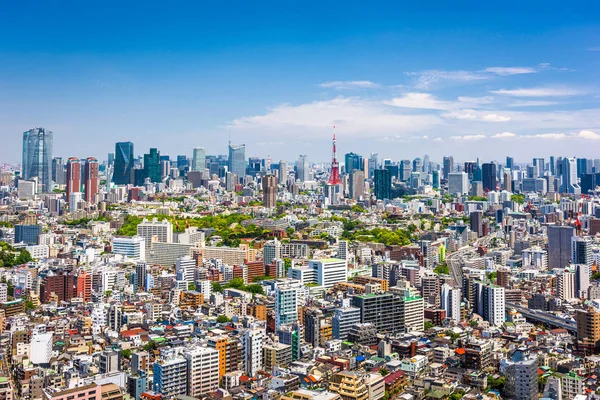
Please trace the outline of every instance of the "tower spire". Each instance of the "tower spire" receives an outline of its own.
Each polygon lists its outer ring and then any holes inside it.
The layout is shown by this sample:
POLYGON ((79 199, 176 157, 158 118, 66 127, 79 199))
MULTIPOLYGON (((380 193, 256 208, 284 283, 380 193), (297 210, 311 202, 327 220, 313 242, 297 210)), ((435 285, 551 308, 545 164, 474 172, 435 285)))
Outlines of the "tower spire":
POLYGON ((337 185, 342 183, 341 180, 339 170, 339 164, 337 160, 336 149, 336 133, 335 129, 336 127, 334 124, 333 129, 332 155, 331 170, 329 178, 328 183, 332 185, 337 185))

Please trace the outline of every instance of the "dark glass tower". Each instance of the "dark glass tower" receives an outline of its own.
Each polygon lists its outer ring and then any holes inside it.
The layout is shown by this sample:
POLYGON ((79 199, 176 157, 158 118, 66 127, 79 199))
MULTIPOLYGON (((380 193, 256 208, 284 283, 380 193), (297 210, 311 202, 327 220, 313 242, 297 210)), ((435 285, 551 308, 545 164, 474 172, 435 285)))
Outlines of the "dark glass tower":
POLYGON ((346 173, 350 174, 353 170, 363 170, 364 168, 363 157, 360 155, 352 152, 350 153, 345 154, 345 167, 346 173))
POLYGON ((132 142, 117 142, 115 149, 115 156, 114 167, 113 182, 118 185, 126 185, 131 183, 132 178, 131 173, 134 161, 134 146, 132 142))
POLYGON ((53 133, 42 128, 35 128, 23 133, 22 175, 24 179, 29 180, 34 178, 38 178, 38 192, 45 193, 52 191, 52 161, 53 133))
POLYGON ((496 170, 497 172, 496 164, 492 163, 483 163, 482 166, 482 180, 484 191, 495 191, 497 187, 497 175, 496 170))
POLYGON ((156 183, 162 181, 161 176, 161 172, 160 155, 159 151, 155 148, 151 148, 149 154, 144 154, 144 173, 145 177, 150 179, 150 182, 156 183))
POLYGON ((374 169, 374 184, 375 182, 374 191, 375 197, 379 200, 391 198, 391 174, 389 170, 385 169, 374 169))

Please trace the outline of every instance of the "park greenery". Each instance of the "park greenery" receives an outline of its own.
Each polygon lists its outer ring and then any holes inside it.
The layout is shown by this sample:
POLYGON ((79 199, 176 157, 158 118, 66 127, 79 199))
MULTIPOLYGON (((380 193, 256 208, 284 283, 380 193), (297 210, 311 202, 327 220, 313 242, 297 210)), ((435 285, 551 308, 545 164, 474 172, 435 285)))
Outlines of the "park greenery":
POLYGON ((523 203, 525 202, 525 196, 521 194, 513 194, 511 197, 511 201, 522 204, 523 203))
POLYGON ((348 231, 344 230, 342 237, 344 239, 355 241, 381 243, 387 246, 396 245, 403 246, 411 243, 411 236, 409 230, 405 230, 401 229, 391 230, 383 228, 374 228, 372 229, 359 229, 352 231, 348 231))
POLYGON ((247 292, 254 294, 258 294, 265 295, 264 291, 261 285, 257 284, 252 284, 246 285, 243 280, 243 278, 233 278, 229 283, 222 285, 217 282, 212 282, 212 291, 222 293, 224 289, 229 289, 227 288, 235 289, 247 292))
POLYGON ((469 196, 468 200, 469 199, 471 201, 488 201, 488 198, 484 196, 469 196))
POLYGON ((438 264, 434 269, 434 273, 439 274, 437 275, 442 275, 442 274, 446 275, 450 274, 450 268, 445 264, 438 264))
POLYGON ((28 263, 28 262, 33 261, 33 259, 28 251, 24 249, 17 250, 8 244, 4 242, 0 242, 0 267, 10 268, 11 267, 28 263))

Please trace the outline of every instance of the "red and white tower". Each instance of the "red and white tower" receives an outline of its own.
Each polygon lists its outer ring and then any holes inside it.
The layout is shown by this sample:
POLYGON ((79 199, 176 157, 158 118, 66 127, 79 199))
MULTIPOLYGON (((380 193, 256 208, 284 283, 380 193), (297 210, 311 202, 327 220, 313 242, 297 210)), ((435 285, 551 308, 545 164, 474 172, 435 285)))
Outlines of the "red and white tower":
POLYGON ((334 125, 333 142, 332 161, 331 166, 331 170, 329 178, 328 183, 332 185, 337 185, 342 183, 340 176, 339 169, 339 164, 337 160, 336 151, 336 140, 335 127, 334 125))

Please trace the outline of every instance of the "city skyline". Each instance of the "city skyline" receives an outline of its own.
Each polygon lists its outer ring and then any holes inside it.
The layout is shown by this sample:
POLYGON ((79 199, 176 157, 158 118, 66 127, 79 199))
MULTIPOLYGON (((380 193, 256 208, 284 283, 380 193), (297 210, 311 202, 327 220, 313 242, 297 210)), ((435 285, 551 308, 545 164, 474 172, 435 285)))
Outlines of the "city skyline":
POLYGON ((556 154, 590 157, 600 136, 600 103, 594 75, 600 61, 597 9, 560 10, 552 3, 532 2, 511 12, 480 5, 473 7, 436 3, 430 8, 394 4, 372 7, 347 2, 304 7, 238 4, 233 10, 217 5, 183 5, 179 10, 165 10, 156 2, 147 2, 142 10, 126 5, 117 18, 105 18, 111 7, 51 7, 42 3, 25 11, 20 4, 11 4, 6 11, 12 16, 0 30, 7 39, 0 47, 5 62, 0 67, 0 102, 4 109, 0 124, 4 145, 0 149, 0 161, 17 162, 21 132, 38 125, 55 132, 55 154, 68 157, 77 153, 103 159, 116 142, 132 141, 143 151, 155 147, 165 154, 188 154, 198 145, 213 154, 222 154, 229 141, 246 144, 246 154, 290 160, 307 153, 312 160, 329 160, 329 147, 318 145, 329 141, 332 125, 338 125, 339 154, 360 150, 365 154, 376 151, 382 158, 403 159, 426 153, 438 160, 448 153, 460 158, 502 159, 507 154, 519 160, 556 154), (60 27, 41 35, 27 27, 50 18, 60 27), (146 20, 160 20, 149 30, 146 20), (96 22, 95 29, 87 29, 90 21, 96 22), (534 22, 527 12, 536 10, 534 22))

